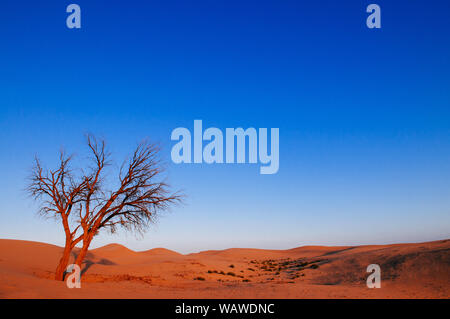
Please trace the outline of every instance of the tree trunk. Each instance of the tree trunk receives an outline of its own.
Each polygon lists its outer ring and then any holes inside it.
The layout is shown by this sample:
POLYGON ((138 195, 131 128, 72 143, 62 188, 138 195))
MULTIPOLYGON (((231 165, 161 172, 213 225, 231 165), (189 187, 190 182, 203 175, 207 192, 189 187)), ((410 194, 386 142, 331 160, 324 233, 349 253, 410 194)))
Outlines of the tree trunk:
POLYGON ((83 239, 83 245, 75 261, 75 264, 81 267, 84 259, 85 258, 88 251, 88 249, 92 239, 89 235, 84 241, 83 239))
POLYGON ((64 274, 67 267, 70 258, 70 254, 72 250, 70 242, 66 242, 66 243, 63 254, 58 265, 56 269, 55 276, 55 280, 59 281, 63 281, 64 279, 64 274))

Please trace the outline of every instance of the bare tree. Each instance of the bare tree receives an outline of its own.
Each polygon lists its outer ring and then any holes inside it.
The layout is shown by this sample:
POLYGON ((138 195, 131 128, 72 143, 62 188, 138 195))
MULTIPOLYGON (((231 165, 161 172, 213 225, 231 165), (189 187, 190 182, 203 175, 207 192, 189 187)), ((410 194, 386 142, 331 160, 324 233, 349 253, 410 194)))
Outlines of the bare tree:
POLYGON ((87 143, 90 153, 89 161, 90 165, 86 172, 82 169, 78 175, 71 167, 73 157, 67 155, 61 150, 58 167, 54 170, 44 170, 40 162, 36 157, 35 163, 28 186, 28 191, 33 198, 40 201, 41 205, 40 211, 43 215, 58 218, 61 222, 66 236, 64 251, 56 270, 55 279, 62 280, 69 261, 71 252, 78 243, 82 242, 82 246, 74 263, 81 266, 93 238, 102 229, 106 229, 113 233, 120 227, 124 229, 141 233, 146 230, 150 223, 158 213, 167 209, 172 204, 181 200, 182 194, 169 192, 169 185, 161 181, 162 165, 158 158, 159 150, 155 145, 145 142, 139 144, 129 160, 123 163, 117 175, 115 190, 106 190, 105 173, 105 167, 110 164, 109 159, 110 155, 106 150, 104 141, 98 142, 93 136, 87 136, 87 143))

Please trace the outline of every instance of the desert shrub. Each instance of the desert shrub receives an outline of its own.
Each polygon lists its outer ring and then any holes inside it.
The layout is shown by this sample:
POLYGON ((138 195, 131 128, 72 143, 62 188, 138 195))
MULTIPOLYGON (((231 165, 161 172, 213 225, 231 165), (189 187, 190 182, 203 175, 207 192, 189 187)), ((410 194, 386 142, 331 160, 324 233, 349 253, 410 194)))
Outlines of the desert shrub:
POLYGON ((246 279, 241 280, 244 282, 250 282, 252 280, 246 279))
POLYGON ((228 266, 231 268, 233 268, 236 267, 232 264, 228 266))
POLYGON ((197 276, 199 277, 195 277, 194 280, 205 281, 205 278, 203 277, 197 276))
POLYGON ((300 267, 303 267, 309 264, 306 262, 300 262, 302 263, 298 263, 299 268, 300 267))
POLYGON ((252 272, 256 271, 252 268, 247 268, 249 271, 254 271, 252 272))
POLYGON ((225 275, 231 276, 235 276, 237 275, 233 272, 229 272, 225 275))

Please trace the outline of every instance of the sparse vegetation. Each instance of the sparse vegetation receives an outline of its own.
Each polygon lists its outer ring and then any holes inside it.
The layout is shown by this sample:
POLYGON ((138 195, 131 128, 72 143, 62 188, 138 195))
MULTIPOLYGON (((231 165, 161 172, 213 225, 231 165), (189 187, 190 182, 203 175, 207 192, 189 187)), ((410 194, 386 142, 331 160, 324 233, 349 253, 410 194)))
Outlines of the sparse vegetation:
MULTIPOLYGON (((286 258, 276 260, 272 259, 262 260, 254 260, 250 261, 250 264, 254 264, 256 268, 260 270, 265 272, 266 274, 257 273, 257 276, 264 276, 268 275, 279 276, 286 274, 289 279, 294 279, 305 275, 301 272, 307 269, 315 269, 319 268, 319 263, 324 261, 320 259, 309 261, 304 258, 294 259, 286 258)), ((252 271, 256 271, 255 269, 249 267, 248 270, 252 271)), ((271 278, 266 280, 272 280, 271 278)))
MULTIPOLYGON (((256 277, 262 276, 268 281, 272 281, 281 276, 289 280, 294 280, 300 277, 304 277, 306 275, 302 272, 306 269, 315 269, 319 268, 319 263, 324 260, 317 260, 309 261, 304 258, 294 259, 289 259, 285 258, 276 260, 272 259, 258 261, 256 260, 252 260, 247 263, 253 264, 255 268, 249 267, 246 270, 257 273, 253 275, 244 276, 244 270, 241 270, 237 273, 229 271, 217 270, 211 269, 206 272, 209 274, 215 274, 239 278, 242 278, 242 282, 250 282, 251 280, 244 277, 256 277), (256 272, 259 270, 263 272, 256 272)), ((236 268, 235 264, 229 264, 228 268, 236 268)), ((224 279, 217 279, 217 281, 226 282, 230 280, 224 279)), ((195 279, 199 281, 203 279, 195 279)))

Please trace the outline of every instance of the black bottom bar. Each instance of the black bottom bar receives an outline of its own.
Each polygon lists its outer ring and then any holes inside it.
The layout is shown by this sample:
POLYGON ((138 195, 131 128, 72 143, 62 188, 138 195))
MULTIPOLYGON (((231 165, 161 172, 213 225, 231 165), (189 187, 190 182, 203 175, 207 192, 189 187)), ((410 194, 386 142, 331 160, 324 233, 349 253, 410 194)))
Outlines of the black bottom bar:
POLYGON ((369 314, 384 316, 388 315, 398 315, 403 317, 425 309, 428 313, 431 310, 446 312, 450 304, 449 299, 443 300, 306 300, 254 299, 213 299, 209 300, 189 299, 174 300, 164 299, 153 299, 151 300, 0 300, 0 306, 4 314, 9 310, 16 315, 23 310, 44 314, 57 311, 69 315, 78 315, 91 317, 98 316, 105 318, 109 316, 127 316, 139 314, 144 318, 176 318, 180 319, 203 318, 243 318, 266 319, 291 318, 311 318, 327 316, 346 315, 364 317, 369 314))

